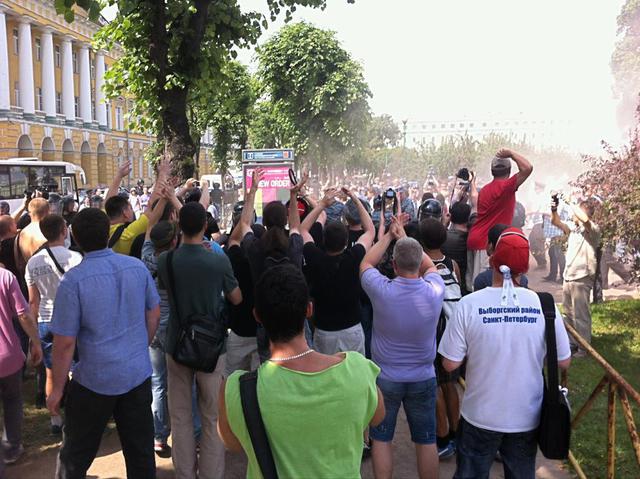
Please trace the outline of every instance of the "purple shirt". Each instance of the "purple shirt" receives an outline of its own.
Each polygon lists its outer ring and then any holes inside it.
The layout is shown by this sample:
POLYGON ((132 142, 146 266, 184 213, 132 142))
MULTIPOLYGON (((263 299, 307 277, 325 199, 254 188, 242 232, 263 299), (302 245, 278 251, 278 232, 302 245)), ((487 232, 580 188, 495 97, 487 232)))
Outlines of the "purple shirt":
POLYGON ((5 377, 17 372, 24 364, 25 356, 21 348, 20 341, 16 333, 13 321, 14 316, 22 314, 28 310, 28 304, 21 291, 17 280, 14 274, 4 268, 0 268, 0 377, 5 377))
POLYGON ((411 279, 399 277, 390 280, 373 267, 363 273, 361 279, 362 287, 369 297, 373 306, 372 359, 381 369, 380 378, 396 382, 419 382, 435 377, 434 364, 436 353, 436 330, 443 302, 445 286, 441 276, 436 273, 428 273, 423 278, 411 279))

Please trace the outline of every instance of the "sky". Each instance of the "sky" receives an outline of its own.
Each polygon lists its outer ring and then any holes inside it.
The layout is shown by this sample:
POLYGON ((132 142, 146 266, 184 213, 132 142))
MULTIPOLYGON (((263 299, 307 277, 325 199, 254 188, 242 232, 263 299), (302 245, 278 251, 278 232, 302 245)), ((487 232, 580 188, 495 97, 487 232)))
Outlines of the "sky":
MULTIPOLYGON (((420 121, 521 115, 528 118, 565 119, 578 122, 583 147, 597 146, 601 138, 618 143, 622 135, 616 126, 615 107, 609 63, 616 39, 616 19, 624 0, 395 0, 356 0, 356 4, 348 4, 346 0, 329 0, 325 11, 299 7, 293 20, 305 20, 319 27, 334 30, 346 50, 363 65, 365 77, 373 94, 370 104, 374 114, 390 114, 397 120, 420 121)), ((267 13, 266 0, 238 0, 243 10, 256 10, 267 13)), ((262 35, 261 42, 273 35, 284 23, 281 17, 262 35)), ((245 63, 252 63, 253 51, 243 51, 238 58, 245 63)))

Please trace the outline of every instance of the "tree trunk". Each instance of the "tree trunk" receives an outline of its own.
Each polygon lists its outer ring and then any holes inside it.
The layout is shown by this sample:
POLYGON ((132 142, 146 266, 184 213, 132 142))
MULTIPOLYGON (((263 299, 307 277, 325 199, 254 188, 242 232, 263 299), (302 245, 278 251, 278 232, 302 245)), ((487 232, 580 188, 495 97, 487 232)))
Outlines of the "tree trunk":
POLYGON ((172 170, 174 175, 178 176, 181 180, 185 180, 193 176, 195 169, 194 159, 196 151, 196 147, 191 136, 187 114, 186 102, 188 91, 185 87, 181 89, 168 90, 164 92, 164 102, 162 114, 163 130, 163 136, 166 140, 168 147, 169 156, 172 164, 172 170))

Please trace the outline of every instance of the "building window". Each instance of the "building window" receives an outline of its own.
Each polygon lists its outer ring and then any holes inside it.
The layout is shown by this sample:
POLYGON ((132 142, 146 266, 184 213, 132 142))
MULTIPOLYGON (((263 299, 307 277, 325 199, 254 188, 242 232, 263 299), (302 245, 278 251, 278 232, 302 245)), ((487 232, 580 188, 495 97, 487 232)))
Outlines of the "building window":
POLYGON ((79 98, 80 97, 76 96, 74 98, 74 105, 75 117, 78 118, 80 117, 79 108, 79 98))
POLYGON ((469 127, 472 128, 474 127, 474 123, 470 123, 469 127))
POLYGON ((107 125, 106 125, 108 129, 111 129, 112 122, 111 113, 111 104, 110 102, 106 102, 106 117, 107 125))
POLYGON ((95 67, 93 62, 91 62, 90 65, 90 77, 93 81, 95 78, 95 67))
POLYGON ((441 124, 441 128, 445 129, 444 128, 447 126, 445 124, 441 124))
POLYGON ((455 128, 455 124, 451 123, 453 124, 450 124, 450 128, 455 128))
POLYGON ((35 51, 36 61, 41 61, 41 40, 40 38, 36 38, 35 41, 35 51))
POLYGON ((19 107, 21 106, 20 99, 20 95, 19 82, 16 81, 14 84, 14 102, 15 106, 19 107))
POLYGON ((54 50, 54 57, 55 67, 60 68, 61 64, 61 52, 60 47, 59 45, 55 45, 54 50))
POLYGON ((462 123, 460 123, 459 126, 460 128, 464 128, 464 124, 462 123))
POLYGON ((78 65, 77 52, 73 52, 72 54, 73 72, 75 74, 77 74, 79 70, 78 69, 78 65))
POLYGON ((116 130, 121 130, 123 129, 122 118, 122 107, 118 106, 116 106, 115 111, 116 130))
POLYGON ((96 118, 95 97, 95 89, 92 89, 91 94, 92 115, 92 117, 95 121, 96 118))
POLYGON ((42 89, 43 88, 38 87, 37 89, 36 87, 36 109, 42 111, 43 109, 42 89))
POLYGON ((18 55, 19 42, 19 36, 18 29, 13 29, 13 38, 14 54, 17 55, 18 55))
POLYGON ((432 126, 432 129, 435 129, 436 127, 436 126, 434 123, 432 126))
POLYGON ((56 92, 56 112, 57 114, 61 114, 62 112, 62 101, 61 94, 60 92, 56 92))

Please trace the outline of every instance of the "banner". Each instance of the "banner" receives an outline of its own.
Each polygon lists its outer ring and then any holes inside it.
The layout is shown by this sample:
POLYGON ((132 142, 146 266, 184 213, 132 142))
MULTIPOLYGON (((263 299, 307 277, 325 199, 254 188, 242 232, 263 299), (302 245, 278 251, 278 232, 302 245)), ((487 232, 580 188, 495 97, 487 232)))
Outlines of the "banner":
MULTIPOLYGON (((283 166, 260 165, 264 173, 264 178, 260 181, 258 193, 256 193, 255 206, 256 215, 261 219, 264 206, 270 202, 275 200, 283 202, 289 201, 289 190, 291 186, 289 175, 289 165, 283 166)), ((252 176, 255 166, 245 167, 244 171, 246 192, 252 187, 252 176)))

